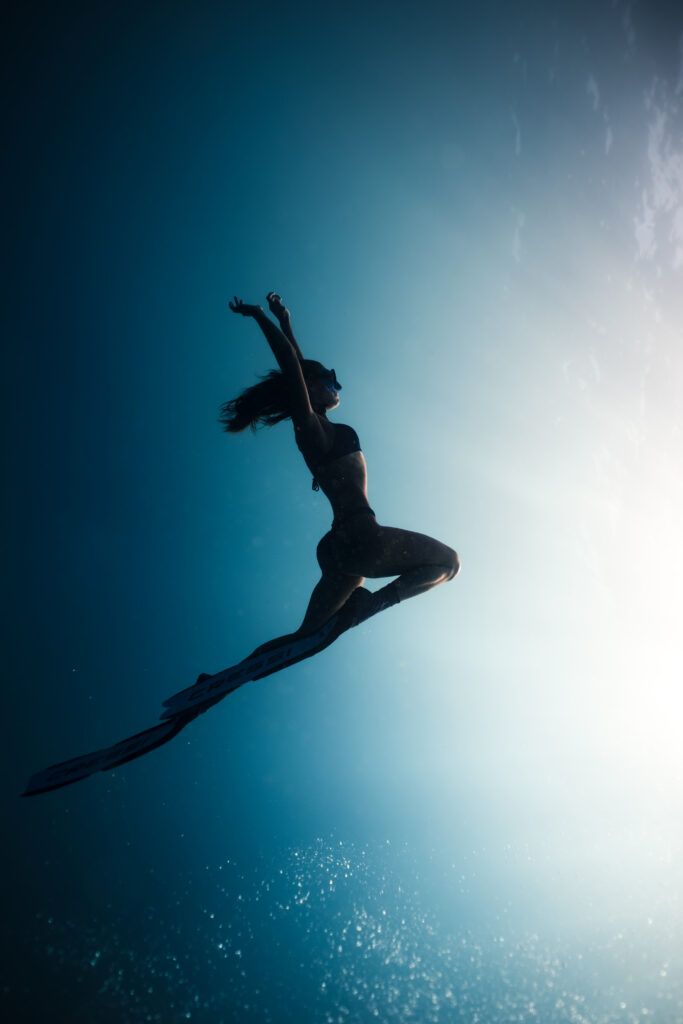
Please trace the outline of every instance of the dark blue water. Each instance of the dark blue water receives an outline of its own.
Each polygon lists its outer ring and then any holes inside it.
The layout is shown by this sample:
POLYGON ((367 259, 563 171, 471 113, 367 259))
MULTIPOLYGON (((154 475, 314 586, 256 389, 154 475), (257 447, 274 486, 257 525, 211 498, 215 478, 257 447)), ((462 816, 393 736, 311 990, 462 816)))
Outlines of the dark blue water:
POLYGON ((152 878, 147 897, 134 906, 124 899, 104 903, 99 913, 50 914, 47 907, 26 923, 23 978, 9 985, 14 997, 39 1015, 40 1000, 46 1000, 68 1020, 139 1021, 465 1021, 634 1022, 638 1020, 675 1021, 681 1002, 683 978, 675 952, 681 941, 680 926, 669 919, 669 907, 652 908, 658 919, 633 917, 626 923, 608 919, 570 932, 546 919, 541 930, 524 927, 511 903, 494 906, 484 892, 476 906, 478 856, 440 880, 441 898, 436 904, 424 876, 434 874, 434 858, 417 859, 406 846, 395 850, 390 843, 359 845, 323 839, 245 864, 226 859, 184 874, 177 888, 160 893, 152 878), (40 964, 41 994, 38 998, 26 968, 40 964))
POLYGON ((678 5, 657 2, 281 5, 262 3, 16 5, 6 25, 2 340, 3 481, 2 1001, 7 1021, 132 1024, 148 1021, 451 1024, 679 1024, 683 1016, 681 941, 682 787, 679 610, 683 602, 681 356, 683 237, 683 17, 678 5), (236 693, 159 752, 56 793, 23 801, 19 796, 32 772, 155 724, 162 699, 299 625, 319 573, 314 552, 332 517, 294 446, 290 424, 228 439, 217 424, 219 406, 270 368, 273 358, 254 325, 228 312, 228 297, 263 303, 270 288, 284 294, 303 353, 335 367, 344 387, 338 419, 357 428, 369 466, 370 500, 381 522, 434 535, 460 551, 463 569, 456 581, 381 614, 313 659, 236 693))

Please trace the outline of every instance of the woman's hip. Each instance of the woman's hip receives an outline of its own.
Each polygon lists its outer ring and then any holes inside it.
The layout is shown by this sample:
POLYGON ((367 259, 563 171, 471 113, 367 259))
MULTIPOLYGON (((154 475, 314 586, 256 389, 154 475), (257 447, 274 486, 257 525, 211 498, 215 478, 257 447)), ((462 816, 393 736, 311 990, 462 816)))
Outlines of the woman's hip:
POLYGON ((323 573, 332 572, 342 574, 378 577, 398 575, 414 567, 425 565, 441 565, 449 569, 457 564, 457 554, 451 547, 427 535, 397 528, 380 526, 373 515, 355 515, 342 523, 338 523, 321 539, 317 549, 318 562, 323 573))
POLYGON ((324 535, 317 547, 317 558, 323 574, 331 572, 358 576, 353 567, 360 558, 367 557, 371 549, 376 546, 376 539, 379 528, 377 524, 374 511, 367 505, 356 509, 336 515, 330 531, 324 535))

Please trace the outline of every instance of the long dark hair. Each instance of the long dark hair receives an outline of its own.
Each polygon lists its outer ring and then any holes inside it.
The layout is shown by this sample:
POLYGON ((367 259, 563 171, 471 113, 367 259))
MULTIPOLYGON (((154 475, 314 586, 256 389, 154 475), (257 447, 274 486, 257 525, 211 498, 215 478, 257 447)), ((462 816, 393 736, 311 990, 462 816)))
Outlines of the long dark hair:
MULTIPOLYGON (((235 433, 250 427, 254 432, 258 424, 272 426, 291 417, 290 383, 280 370, 271 370, 260 378, 259 382, 246 388, 236 397, 222 404, 219 419, 226 432, 235 433)), ((303 359, 301 365, 305 380, 309 381, 325 372, 325 367, 319 361, 303 359)))

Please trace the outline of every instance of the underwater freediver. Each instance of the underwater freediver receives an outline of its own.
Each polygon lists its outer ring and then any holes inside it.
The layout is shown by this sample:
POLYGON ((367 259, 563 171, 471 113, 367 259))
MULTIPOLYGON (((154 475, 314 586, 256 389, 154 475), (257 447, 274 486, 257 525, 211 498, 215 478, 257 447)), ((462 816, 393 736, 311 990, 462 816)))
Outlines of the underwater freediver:
POLYGON ((311 633, 337 613, 345 629, 366 620, 372 615, 455 577, 459 569, 459 557, 452 548, 426 535, 379 524, 367 496, 367 465, 354 428, 329 421, 327 414, 339 406, 341 386, 334 371, 304 357, 292 330, 291 317, 278 294, 272 291, 266 296, 269 308, 281 325, 277 327, 259 305, 248 305, 235 296, 228 306, 234 313, 254 319, 260 327, 280 367, 223 405, 221 421, 231 434, 259 424, 273 425, 291 417, 296 444, 313 476, 313 489, 321 489, 331 504, 334 518, 330 530, 317 545, 317 558, 322 574, 312 593, 303 621, 296 631, 263 644, 252 653, 252 657, 291 640, 311 633), (391 583, 372 593, 362 586, 366 578, 397 576, 391 583))
POLYGON ((336 640, 341 633, 379 612, 455 577, 460 565, 455 550, 425 535, 380 525, 367 499, 367 466, 356 433, 351 426, 329 422, 327 413, 338 406, 341 387, 334 372, 316 361, 304 358, 292 331, 290 316, 279 295, 271 291, 266 298, 281 327, 276 327, 260 306, 248 305, 236 297, 229 305, 233 312, 252 318, 259 324, 280 366, 221 407, 221 421, 231 434, 261 424, 273 425, 289 418, 293 423, 296 443, 314 477, 313 488, 320 488, 331 503, 334 517, 331 530, 318 542, 317 555, 322 575, 313 592, 301 625, 296 631, 265 643, 238 664, 213 675, 201 674, 195 683, 164 701, 161 723, 105 748, 51 766, 31 777, 23 795, 30 796, 61 788, 101 771, 109 771, 168 742, 196 718, 246 682, 255 681, 320 652, 336 640), (366 577, 376 577, 397 576, 392 582, 372 594, 362 586, 366 577))

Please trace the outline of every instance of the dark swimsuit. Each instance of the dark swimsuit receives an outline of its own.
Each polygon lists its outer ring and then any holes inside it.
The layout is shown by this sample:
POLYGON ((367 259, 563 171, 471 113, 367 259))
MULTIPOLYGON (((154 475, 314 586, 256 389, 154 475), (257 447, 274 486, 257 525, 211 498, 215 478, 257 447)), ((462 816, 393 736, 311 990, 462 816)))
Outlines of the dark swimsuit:
MULTIPOLYGON (((334 462, 353 452, 361 452, 360 442, 354 429, 345 423, 335 423, 332 445, 331 449, 318 459, 315 465, 311 466, 306 458, 306 463, 313 474, 334 462)), ((368 505, 360 505, 354 509, 350 509, 341 516, 335 516, 332 522, 332 531, 338 534, 339 530, 351 519, 355 516, 367 512, 374 517, 375 513, 368 505)), ((322 489, 314 475, 312 484, 313 490, 322 489)))
MULTIPOLYGON (((362 451, 357 433, 350 425, 334 423, 333 443, 329 451, 320 456, 312 472, 316 473, 322 468, 350 453, 362 451)), ((359 514, 368 513, 375 517, 374 511, 368 506, 359 506, 358 508, 347 511, 340 517, 335 517, 332 524, 332 531, 338 530, 352 518, 359 514)), ((319 482, 314 474, 312 485, 313 490, 319 490, 319 482)))
MULTIPOLYGON (((316 467, 316 471, 325 466, 348 454, 361 451, 360 441, 356 432, 351 426, 343 424, 334 424, 333 443, 329 451, 320 457, 316 467)), ((318 490, 320 485, 314 475, 313 484, 313 489, 318 490)))
MULTIPOLYGON (((349 565, 356 561, 358 555, 357 540, 346 536, 345 525, 356 516, 368 513, 376 519, 374 510, 368 505, 360 505, 356 508, 350 509, 333 519, 332 528, 317 547, 317 560, 323 571, 349 572, 349 565)), ((361 452, 360 442, 354 429, 343 423, 334 423, 334 438, 330 451, 325 453, 312 469, 314 473, 353 452, 361 452)), ((313 476, 313 490, 319 490, 319 484, 313 476)))
POLYGON ((360 514, 367 513, 376 518, 376 514, 372 508, 368 506, 361 506, 361 507, 348 511, 341 517, 335 517, 331 526, 332 531, 338 531, 352 518, 360 514))

